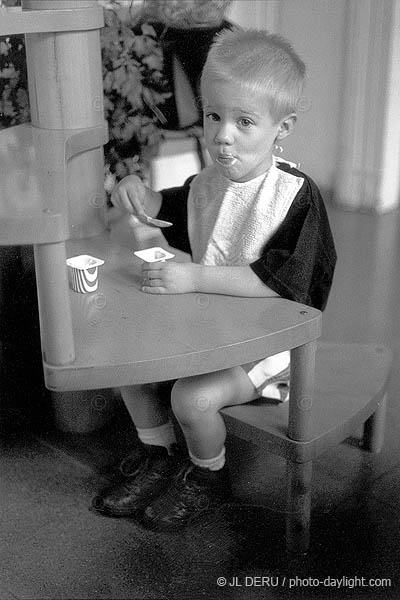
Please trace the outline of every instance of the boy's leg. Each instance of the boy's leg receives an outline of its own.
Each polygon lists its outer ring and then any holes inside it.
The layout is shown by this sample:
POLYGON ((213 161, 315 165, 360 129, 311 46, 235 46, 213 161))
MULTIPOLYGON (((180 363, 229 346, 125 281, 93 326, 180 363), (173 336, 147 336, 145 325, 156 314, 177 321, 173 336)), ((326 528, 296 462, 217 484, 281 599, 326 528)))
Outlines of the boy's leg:
MULTIPOLYGON (((169 417, 169 403, 166 402, 166 396, 170 397, 170 387, 166 384, 145 384, 147 385, 129 386, 121 387, 120 392, 125 405, 136 428, 139 439, 142 443, 149 445, 165 447, 170 452, 176 441, 173 425, 169 417)), ((122 464, 122 470, 127 470, 129 457, 122 464)))
POLYGON ((145 384, 147 385, 125 386, 120 388, 121 396, 135 426, 141 428, 150 428, 160 426, 167 422, 169 418, 168 413, 168 408, 160 393, 160 386, 156 384, 145 384))
POLYGON ((219 505, 230 497, 230 483, 225 461, 225 448, 226 430, 224 421, 219 411, 223 406, 246 403, 257 398, 258 394, 246 372, 241 366, 209 374, 181 379, 175 385, 172 392, 172 408, 182 428, 188 447, 190 460, 160 497, 154 500, 146 509, 144 515, 144 523, 151 527, 169 528, 185 525, 195 516, 205 509, 219 505))
POLYGON ((211 459, 219 455, 224 446, 226 435, 225 423, 219 411, 225 406, 246 403, 257 398, 258 394, 247 374, 241 366, 208 374, 182 379, 176 382, 172 391, 171 402, 174 413, 182 429, 191 455, 204 460, 211 459))
POLYGON ((136 427, 140 442, 140 446, 123 460, 120 467, 123 476, 121 480, 101 491, 92 501, 92 507, 99 512, 108 516, 133 516, 146 507, 150 501, 168 485, 177 461, 176 442, 173 426, 169 418, 168 406, 165 396, 170 391, 167 386, 152 384, 140 386, 130 386, 121 388, 121 394, 127 409, 136 427))

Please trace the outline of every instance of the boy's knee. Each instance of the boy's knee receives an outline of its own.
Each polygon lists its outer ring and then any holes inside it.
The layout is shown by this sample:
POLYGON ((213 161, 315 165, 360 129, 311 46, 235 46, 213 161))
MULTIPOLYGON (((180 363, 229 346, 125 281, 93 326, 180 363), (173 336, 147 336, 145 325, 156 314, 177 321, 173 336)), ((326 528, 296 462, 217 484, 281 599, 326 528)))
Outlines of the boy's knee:
POLYGON ((192 377, 187 379, 182 379, 176 382, 173 388, 171 396, 171 403, 172 409, 176 417, 183 423, 189 423, 198 421, 205 417, 205 413, 213 410, 213 393, 206 387, 202 386, 192 377))

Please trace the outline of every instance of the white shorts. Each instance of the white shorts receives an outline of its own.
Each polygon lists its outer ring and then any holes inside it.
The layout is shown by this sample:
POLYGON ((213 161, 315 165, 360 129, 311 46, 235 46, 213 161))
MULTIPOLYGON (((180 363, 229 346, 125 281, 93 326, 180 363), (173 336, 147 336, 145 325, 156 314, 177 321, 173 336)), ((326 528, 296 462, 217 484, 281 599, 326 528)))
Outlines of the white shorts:
POLYGON ((290 351, 286 351, 259 361, 242 365, 248 376, 261 397, 271 398, 280 401, 285 401, 288 399, 289 385, 290 359, 290 351))

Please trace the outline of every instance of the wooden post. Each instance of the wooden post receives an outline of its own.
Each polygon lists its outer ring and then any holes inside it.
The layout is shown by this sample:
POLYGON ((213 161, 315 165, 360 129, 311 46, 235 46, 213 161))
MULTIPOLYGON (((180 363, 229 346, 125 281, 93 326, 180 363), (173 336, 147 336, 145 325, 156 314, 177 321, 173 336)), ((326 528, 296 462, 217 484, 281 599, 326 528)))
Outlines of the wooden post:
POLYGON ((307 441, 309 438, 309 431, 310 417, 314 399, 313 394, 314 386, 315 358, 316 342, 312 341, 302 346, 292 349, 291 354, 291 365, 290 388, 289 411, 288 434, 289 438, 299 441, 307 441))
POLYGON ((63 365, 71 363, 75 358, 75 354, 73 338, 71 313, 68 290, 66 263, 65 242, 51 244, 43 244, 34 246, 35 265, 38 297, 40 321, 40 325, 43 360, 54 365, 63 365))
POLYGON ((287 462, 287 504, 286 527, 286 548, 288 553, 295 555, 306 554, 309 546, 310 531, 311 497, 312 461, 305 463, 294 463, 289 460, 287 462))
POLYGON ((380 452, 384 441, 384 437, 386 416, 386 404, 387 394, 385 394, 379 404, 375 411, 364 424, 363 438, 362 449, 375 453, 380 452))
MULTIPOLYGON (((100 126, 104 123, 103 92, 99 28, 79 31, 66 31, 50 33, 38 33, 26 35, 26 44, 31 120, 34 127, 50 130, 70 130, 90 128, 100 126)), ((96 148, 72 157, 66 164, 65 184, 68 195, 68 205, 67 209, 70 234, 71 239, 90 237, 103 231, 105 227, 104 159, 102 148, 96 148)), ((97 0, 22 0, 22 10, 53 10, 64 9, 77 10, 85 8, 98 8, 97 0)))

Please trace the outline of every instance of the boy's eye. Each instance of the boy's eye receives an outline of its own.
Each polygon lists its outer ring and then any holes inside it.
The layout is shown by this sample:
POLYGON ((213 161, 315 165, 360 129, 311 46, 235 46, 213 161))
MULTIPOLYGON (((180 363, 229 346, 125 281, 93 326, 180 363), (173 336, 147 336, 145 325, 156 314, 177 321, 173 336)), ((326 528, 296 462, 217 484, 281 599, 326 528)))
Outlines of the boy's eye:
POLYGON ((239 119, 239 124, 244 127, 248 127, 252 125, 254 123, 249 119, 244 117, 239 119))

